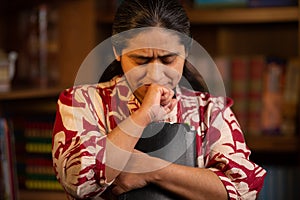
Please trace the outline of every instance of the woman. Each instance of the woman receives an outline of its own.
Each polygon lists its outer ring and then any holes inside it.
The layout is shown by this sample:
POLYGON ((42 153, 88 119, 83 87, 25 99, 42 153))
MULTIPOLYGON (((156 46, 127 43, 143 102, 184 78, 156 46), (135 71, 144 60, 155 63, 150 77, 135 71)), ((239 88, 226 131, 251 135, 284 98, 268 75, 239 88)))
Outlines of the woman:
POLYGON ((53 136, 53 159, 55 171, 60 182, 68 194, 70 198, 81 199, 101 196, 108 188, 116 196, 126 192, 152 184, 156 185, 174 194, 180 199, 255 199, 262 186, 266 171, 249 160, 250 153, 244 141, 242 132, 230 108, 232 102, 229 98, 224 106, 222 99, 210 95, 200 76, 195 76, 192 68, 186 59, 188 55, 191 41, 187 39, 190 35, 189 21, 181 5, 175 0, 124 0, 117 11, 113 26, 113 34, 112 41, 115 60, 104 73, 99 84, 76 86, 61 93, 58 103, 58 107, 53 136), (158 121, 177 123, 188 123, 192 130, 197 131, 196 141, 197 151, 197 167, 184 166, 153 157, 136 150, 135 146, 145 128, 151 123, 158 121), (181 82, 186 79, 193 88, 188 88, 181 82))

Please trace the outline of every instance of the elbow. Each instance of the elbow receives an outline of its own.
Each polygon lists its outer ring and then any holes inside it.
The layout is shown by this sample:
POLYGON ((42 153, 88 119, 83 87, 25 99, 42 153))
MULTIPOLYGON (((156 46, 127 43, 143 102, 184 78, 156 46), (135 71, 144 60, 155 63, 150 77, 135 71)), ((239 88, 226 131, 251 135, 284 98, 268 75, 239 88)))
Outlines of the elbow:
POLYGON ((103 185, 99 183, 99 174, 95 172, 98 170, 95 167, 95 163, 91 163, 83 165, 79 160, 75 159, 71 160, 67 158, 59 157, 56 160, 54 156, 53 162, 56 174, 58 180, 64 189, 67 194, 71 196, 75 199, 86 199, 101 195, 103 191, 107 188, 107 185, 103 185))
POLYGON ((99 185, 95 179, 95 178, 91 177, 93 172, 89 172, 88 177, 86 174, 78 175, 81 173, 78 173, 72 170, 71 172, 69 171, 59 178, 59 181, 62 186, 68 195, 69 195, 76 199, 85 199, 97 196, 101 194, 105 189, 99 185))

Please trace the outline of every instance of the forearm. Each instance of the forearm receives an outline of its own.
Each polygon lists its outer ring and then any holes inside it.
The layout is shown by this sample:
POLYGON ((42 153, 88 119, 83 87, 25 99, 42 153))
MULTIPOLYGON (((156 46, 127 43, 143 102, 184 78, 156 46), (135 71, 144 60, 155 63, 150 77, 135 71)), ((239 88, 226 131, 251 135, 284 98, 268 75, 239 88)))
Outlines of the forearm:
POLYGON ((162 169, 155 172, 151 173, 151 182, 163 188, 179 195, 186 199, 192 200, 195 199, 207 199, 211 200, 215 199, 219 200, 228 198, 227 192, 223 184, 217 175, 213 172, 208 169, 189 167, 175 164, 171 164, 166 167, 162 169))
POLYGON ((141 135, 145 126, 149 123, 149 119, 147 117, 142 111, 137 111, 131 115, 129 119, 124 119, 127 120, 126 124, 120 125, 118 126, 109 133, 107 137, 106 148, 106 167, 105 172, 107 181, 109 182, 116 178, 126 165, 131 156, 135 146, 141 135))

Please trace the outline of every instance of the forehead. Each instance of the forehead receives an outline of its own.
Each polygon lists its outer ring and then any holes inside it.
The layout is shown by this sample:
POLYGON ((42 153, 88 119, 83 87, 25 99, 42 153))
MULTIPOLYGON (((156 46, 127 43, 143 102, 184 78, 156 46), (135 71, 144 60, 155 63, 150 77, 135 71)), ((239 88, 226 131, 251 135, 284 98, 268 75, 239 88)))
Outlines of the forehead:
POLYGON ((162 56, 173 55, 174 53, 178 54, 181 52, 171 52, 167 50, 164 50, 152 48, 144 48, 142 49, 137 49, 126 53, 126 55, 130 55, 143 56, 149 57, 158 56, 162 56))
POLYGON ((128 40, 127 47, 123 50, 123 54, 124 53, 132 52, 138 50, 144 52, 149 52, 151 48, 152 49, 155 49, 161 53, 172 52, 179 53, 183 53, 184 49, 184 45, 180 42, 180 39, 178 35, 168 31, 161 29, 148 29, 150 30, 143 31, 139 33, 130 39, 128 40))

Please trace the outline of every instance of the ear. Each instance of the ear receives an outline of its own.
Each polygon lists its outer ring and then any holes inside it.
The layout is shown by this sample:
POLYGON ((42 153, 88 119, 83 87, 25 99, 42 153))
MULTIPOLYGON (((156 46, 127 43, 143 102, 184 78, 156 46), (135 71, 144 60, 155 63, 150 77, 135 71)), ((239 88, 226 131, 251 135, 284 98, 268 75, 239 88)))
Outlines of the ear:
POLYGON ((119 61, 121 60, 121 56, 117 53, 116 49, 113 45, 113 52, 116 60, 119 61))

